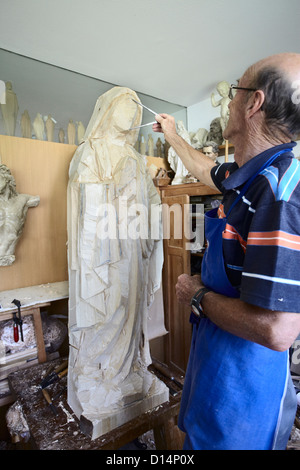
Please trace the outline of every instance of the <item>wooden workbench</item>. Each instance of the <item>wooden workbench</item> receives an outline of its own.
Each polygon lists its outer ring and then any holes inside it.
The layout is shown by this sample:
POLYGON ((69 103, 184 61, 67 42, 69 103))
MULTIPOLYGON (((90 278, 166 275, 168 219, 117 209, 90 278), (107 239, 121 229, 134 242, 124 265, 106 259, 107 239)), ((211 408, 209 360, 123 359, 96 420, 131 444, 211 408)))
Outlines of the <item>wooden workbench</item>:
MULTIPOLYGON (((156 375, 167 384, 178 390, 178 394, 174 397, 170 395, 170 400, 147 412, 97 439, 92 440, 80 431, 79 421, 67 403, 66 376, 59 381, 47 387, 51 398, 63 390, 62 394, 54 401, 57 412, 56 417, 42 395, 40 384, 49 366, 49 362, 45 364, 40 364, 29 369, 15 372, 8 377, 10 387, 15 398, 20 404, 30 432, 30 442, 33 449, 44 450, 116 450, 142 435, 146 432, 153 429, 156 447, 157 450, 182 450, 183 435, 176 425, 179 411, 181 395, 180 388, 175 385, 156 371, 156 375)), ((63 360, 55 360, 53 364, 57 365, 63 360)))

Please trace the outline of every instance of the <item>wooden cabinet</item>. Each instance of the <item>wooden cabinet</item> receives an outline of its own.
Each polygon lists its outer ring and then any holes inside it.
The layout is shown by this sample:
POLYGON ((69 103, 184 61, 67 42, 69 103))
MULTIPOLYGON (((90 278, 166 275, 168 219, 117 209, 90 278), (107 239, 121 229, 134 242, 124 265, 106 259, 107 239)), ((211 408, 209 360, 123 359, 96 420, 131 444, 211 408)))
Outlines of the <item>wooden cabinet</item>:
POLYGON ((190 234, 188 228, 190 225, 190 214, 189 207, 194 196, 209 196, 219 194, 217 191, 201 183, 191 183, 180 185, 171 185, 160 188, 163 207, 164 235, 164 257, 163 280, 164 304, 166 328, 168 332, 165 338, 165 359, 167 363, 181 373, 185 371, 187 365, 191 341, 192 327, 189 321, 190 313, 190 308, 178 303, 176 298, 175 287, 178 276, 183 273, 191 274, 190 234))

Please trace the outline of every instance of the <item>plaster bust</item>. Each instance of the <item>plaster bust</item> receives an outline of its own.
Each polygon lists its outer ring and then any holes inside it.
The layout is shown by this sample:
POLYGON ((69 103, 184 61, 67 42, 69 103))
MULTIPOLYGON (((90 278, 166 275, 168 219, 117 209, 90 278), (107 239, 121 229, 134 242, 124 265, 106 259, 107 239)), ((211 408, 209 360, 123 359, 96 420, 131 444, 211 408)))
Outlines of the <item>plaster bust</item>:
POLYGON ((207 141, 213 141, 217 143, 218 145, 222 145, 223 141, 222 129, 221 124, 221 118, 218 117, 218 118, 213 119, 210 124, 210 128, 208 133, 207 136, 207 141))
POLYGON ((202 152, 204 154, 210 158, 214 161, 216 161, 218 156, 218 151, 219 149, 218 144, 213 141, 207 141, 203 147, 202 152))
POLYGON ((15 260, 15 248, 22 233, 26 218, 27 212, 30 207, 35 207, 39 204, 40 200, 39 196, 32 196, 25 194, 18 194, 16 190, 16 186, 14 178, 6 165, 1 164, 0 167, 0 266, 7 266, 12 264, 15 260))

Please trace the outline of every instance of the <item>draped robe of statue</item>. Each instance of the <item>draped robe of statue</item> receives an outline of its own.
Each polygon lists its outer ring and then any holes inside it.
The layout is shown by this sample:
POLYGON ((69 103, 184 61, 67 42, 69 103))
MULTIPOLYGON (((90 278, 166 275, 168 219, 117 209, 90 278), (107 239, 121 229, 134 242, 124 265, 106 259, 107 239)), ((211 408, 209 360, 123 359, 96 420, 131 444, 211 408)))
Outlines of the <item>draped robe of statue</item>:
POLYGON ((131 98, 139 101, 137 94, 128 88, 114 87, 97 100, 91 120, 70 164, 68 192, 68 252, 69 274, 69 335, 70 345, 68 379, 68 403, 80 419, 82 431, 94 439, 140 414, 168 400, 168 388, 146 369, 151 362, 147 329, 147 314, 155 293, 160 288, 163 259, 163 253, 160 217, 151 217, 151 209, 160 207, 160 199, 146 167, 146 160, 134 148, 139 130, 127 130, 141 124, 142 110, 131 98), (136 233, 146 231, 148 235, 136 233))

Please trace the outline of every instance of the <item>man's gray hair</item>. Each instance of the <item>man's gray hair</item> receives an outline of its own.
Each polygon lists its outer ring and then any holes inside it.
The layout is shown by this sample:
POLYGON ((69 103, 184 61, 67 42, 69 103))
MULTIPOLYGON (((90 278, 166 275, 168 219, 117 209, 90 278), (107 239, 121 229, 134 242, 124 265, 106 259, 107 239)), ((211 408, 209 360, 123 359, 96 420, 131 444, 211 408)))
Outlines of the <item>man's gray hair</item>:
POLYGON ((279 68, 266 66, 259 70, 256 75, 251 81, 249 87, 264 91, 265 99, 261 109, 265 112, 266 124, 269 131, 276 133, 280 131, 287 135, 290 138, 295 139, 300 133, 300 104, 293 99, 294 90, 292 84, 279 68))
POLYGON ((203 148, 208 147, 210 147, 211 145, 213 153, 218 153, 219 151, 219 146, 216 142, 212 141, 207 141, 203 146, 203 148))

